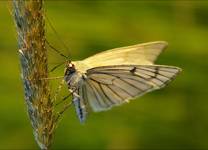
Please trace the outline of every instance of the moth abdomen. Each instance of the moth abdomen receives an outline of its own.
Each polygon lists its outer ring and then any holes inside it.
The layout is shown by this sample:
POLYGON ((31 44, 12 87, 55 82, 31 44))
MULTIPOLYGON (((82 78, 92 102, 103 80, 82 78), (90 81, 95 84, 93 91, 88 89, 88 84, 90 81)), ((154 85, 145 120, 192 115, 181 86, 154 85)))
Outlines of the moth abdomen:
POLYGON ((82 106, 80 98, 76 97, 74 97, 73 101, 73 105, 74 104, 77 116, 78 117, 80 122, 83 123, 84 123, 84 122, 86 119, 86 113, 87 115, 86 108, 83 106, 82 106))

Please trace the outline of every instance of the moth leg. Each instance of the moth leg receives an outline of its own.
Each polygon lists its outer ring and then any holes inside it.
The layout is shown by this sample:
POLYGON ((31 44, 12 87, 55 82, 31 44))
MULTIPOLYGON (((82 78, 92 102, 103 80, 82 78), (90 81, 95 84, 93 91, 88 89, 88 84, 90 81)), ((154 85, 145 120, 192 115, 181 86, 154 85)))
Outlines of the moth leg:
POLYGON ((63 76, 60 76, 56 77, 50 77, 46 78, 34 79, 30 79, 30 78, 26 80, 31 81, 40 80, 38 81, 43 80, 52 80, 64 78, 63 76))
MULTIPOLYGON (((63 109, 57 113, 56 121, 58 121, 62 114, 72 105, 73 101, 70 101, 69 103, 65 105, 63 109)), ((75 92, 76 88, 75 90, 69 89, 70 94, 65 97, 59 102, 56 104, 56 106, 60 104, 64 101, 70 96, 73 94, 75 94, 75 92)), ((78 95, 77 93, 76 95, 78 95)))
POLYGON ((79 98, 80 97, 76 92, 75 94, 75 90, 69 89, 70 94, 69 94, 66 96, 61 100, 57 103, 54 105, 56 106, 60 104, 70 97, 73 93, 74 96, 77 96, 79 98))
POLYGON ((57 97, 61 90, 63 86, 65 81, 64 82, 64 78, 60 83, 58 87, 55 92, 53 99, 53 101, 56 101, 57 97))
MULTIPOLYGON (((58 121, 61 116, 71 105, 74 101, 75 100, 72 101, 64 106, 64 107, 61 111, 57 113, 57 116, 56 121, 58 121)), ((70 94, 63 98, 61 101, 56 104, 56 106, 64 101, 70 96, 73 94, 75 97, 76 95, 78 99, 79 98, 81 97, 75 92, 76 88, 75 90, 69 89, 70 94)))
POLYGON ((75 92, 77 90, 75 89, 76 90, 68 89, 70 93, 79 98, 81 97, 75 92))
POLYGON ((61 111, 57 112, 57 116, 55 120, 57 122, 60 118, 63 113, 72 105, 72 100, 71 102, 64 106, 64 107, 61 111))
POLYGON ((72 93, 71 93, 66 96, 61 100, 57 103, 54 105, 57 106, 63 102, 70 97, 72 93))
POLYGON ((56 77, 52 77, 37 79, 40 80, 49 80, 60 79, 65 78, 63 76, 60 76, 56 77))

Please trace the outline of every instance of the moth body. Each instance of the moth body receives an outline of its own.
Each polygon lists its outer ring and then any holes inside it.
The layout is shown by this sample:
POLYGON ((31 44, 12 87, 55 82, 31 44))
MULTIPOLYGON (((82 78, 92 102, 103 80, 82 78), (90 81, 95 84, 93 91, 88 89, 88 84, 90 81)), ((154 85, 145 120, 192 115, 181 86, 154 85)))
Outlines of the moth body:
POLYGON ((72 99, 76 112, 77 116, 82 124, 85 121, 87 112, 86 110, 86 106, 85 105, 84 100, 79 97, 75 94, 79 92, 79 83, 81 83, 83 79, 82 74, 81 72, 77 71, 74 64, 70 62, 67 61, 66 63, 66 67, 64 75, 64 79, 67 85, 68 85, 68 89, 71 91, 73 91, 72 96, 73 97, 72 99))

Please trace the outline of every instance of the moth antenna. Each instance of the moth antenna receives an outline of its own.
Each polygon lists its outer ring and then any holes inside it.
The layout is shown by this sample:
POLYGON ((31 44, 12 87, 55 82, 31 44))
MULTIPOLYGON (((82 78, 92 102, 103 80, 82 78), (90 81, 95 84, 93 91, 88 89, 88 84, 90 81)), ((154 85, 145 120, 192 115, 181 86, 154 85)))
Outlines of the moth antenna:
POLYGON ((51 49, 52 49, 61 56, 67 59, 68 60, 70 60, 68 56, 65 55, 58 50, 49 43, 47 39, 46 38, 46 42, 51 49))
POLYGON ((47 16, 45 15, 47 22, 48 20, 49 25, 55 34, 57 38, 59 41, 68 52, 69 50, 69 48, 68 47, 61 38, 55 29, 47 16))
POLYGON ((50 71, 51 72, 52 72, 59 67, 65 63, 66 62, 63 62, 53 67, 50 71))

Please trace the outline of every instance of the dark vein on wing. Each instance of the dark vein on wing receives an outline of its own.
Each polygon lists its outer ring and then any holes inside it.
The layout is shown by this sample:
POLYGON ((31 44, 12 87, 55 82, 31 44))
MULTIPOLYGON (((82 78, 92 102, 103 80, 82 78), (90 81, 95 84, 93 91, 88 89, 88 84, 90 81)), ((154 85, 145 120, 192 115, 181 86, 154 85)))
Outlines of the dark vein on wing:
MULTIPOLYGON (((155 73, 156 74, 155 78, 154 77, 150 75, 152 77, 155 79, 156 79, 157 79, 163 83, 161 86, 165 85, 171 81, 175 78, 177 73, 165 71, 160 69, 163 69, 158 67, 156 68, 156 72, 152 72, 155 73), (158 72, 160 71, 164 71, 165 72, 172 73, 174 74, 170 76, 172 77, 168 77, 158 72), (162 76, 168 79, 169 80, 164 81, 160 80, 161 79, 157 78, 158 75, 162 76)), ((150 71, 151 72, 150 70, 139 68, 140 69, 146 71, 150 71)))
MULTIPOLYGON (((132 97, 135 97, 132 95, 127 91, 126 90, 126 89, 119 87, 113 84, 111 84, 119 88, 123 91, 127 93, 125 94, 127 94, 132 97)), ((118 77, 118 79, 119 79, 119 78, 118 77)), ((122 80, 121 79, 121 81, 122 81, 122 80)))
MULTIPOLYGON (((105 92, 103 88, 101 83, 98 82, 100 88, 103 93, 110 103, 111 102, 113 104, 117 104, 115 102, 110 99, 110 98, 105 92)), ((103 84, 103 86, 104 86, 104 85, 103 84)), ((106 85, 105 84, 105 86, 106 86, 106 85)))
MULTIPOLYGON (((96 67, 88 70, 88 72, 100 71, 111 70, 128 70, 126 69, 115 69, 113 68, 123 67, 127 67, 125 68, 132 67, 137 67, 137 68, 141 67, 152 68, 154 69, 156 67, 160 67, 159 65, 157 66, 156 64, 155 66, 149 65, 111 65, 113 66, 108 66, 96 67)), ((169 69, 171 68, 168 66, 161 66, 161 69, 162 71, 166 71, 171 73, 175 73, 176 72, 172 72, 169 70, 163 70, 165 69, 169 69)), ((172 68, 171 67, 172 71, 173 69, 177 70, 178 69, 171 66, 172 68)))
POLYGON ((92 81, 93 86, 94 84, 95 89, 99 96, 99 100, 102 104, 103 101, 104 105, 102 106, 106 107, 109 107, 110 105, 104 100, 102 94, 101 96, 100 92, 95 85, 95 84, 99 84, 96 82, 92 81))
MULTIPOLYGON (((104 85, 115 94, 119 97, 122 99, 120 100, 124 100, 120 97, 121 96, 116 93, 108 86, 110 84, 102 84, 104 83, 100 84, 102 83, 94 79, 91 78, 89 79, 95 81, 93 82, 98 82, 98 83, 100 86, 105 96, 107 96, 107 97, 109 100, 111 102, 115 104, 117 104, 111 100, 105 92, 102 86, 100 85, 104 85)), ((130 96, 131 96, 131 95, 122 89, 120 88, 122 90, 127 94, 130 96)), ((105 74, 108 75, 110 74, 105 74)), ((102 73, 101 72, 101 74, 102 74, 102 73)), ((115 86, 115 85, 114 84, 114 86, 115 86)), ((116 87, 117 87, 117 86, 116 85, 116 87)))
MULTIPOLYGON (((102 84, 98 81, 92 78, 88 78, 91 80, 92 80, 92 81, 97 83, 101 90, 104 94, 106 96, 105 92, 104 92, 102 87, 99 85, 102 84)), ((111 101, 111 100, 108 102, 110 102, 115 103, 111 101)), ((105 84, 101 83, 104 85, 107 85, 105 84)))
MULTIPOLYGON (((121 80, 133 87, 137 89, 142 92, 143 92, 145 91, 140 88, 136 86, 131 83, 127 82, 129 81, 123 80, 122 78, 118 78, 121 80)), ((129 78, 125 78, 128 79, 129 79, 133 81, 137 81, 137 82, 139 81, 129 78)), ((145 83, 145 85, 146 85, 146 84, 145 83)))
MULTIPOLYGON (((106 85, 111 91, 121 99, 121 101, 125 100, 115 91, 108 85, 106 85)), ((114 84, 114 86, 115 86, 115 85, 114 84)), ((127 94, 128 94, 128 93, 127 92, 127 94)))
POLYGON ((155 68, 157 68, 161 71, 167 72, 170 73, 177 73, 170 70, 176 70, 178 69, 173 67, 157 66, 141 66, 137 68, 142 69, 149 71, 154 71, 155 68), (169 70, 167 70, 168 68, 169 70))
MULTIPOLYGON (((116 76, 114 77, 118 77, 116 78, 119 79, 124 82, 128 84, 133 87, 142 92, 143 90, 132 84, 125 80, 124 80, 120 77, 116 76)), ((130 78, 125 78, 128 79, 132 79, 130 78)), ((137 82, 139 81, 135 80, 133 81, 137 81, 137 82)), ((113 76, 115 75, 111 75, 113 76)))
POLYGON ((86 107, 88 103, 87 102, 87 97, 86 92, 87 94, 86 89, 86 88, 83 84, 82 89, 82 97, 85 107, 86 107))
MULTIPOLYGON (((131 76, 138 77, 139 79, 137 79, 139 80, 128 77, 123 77, 123 78, 133 80, 131 81, 135 81, 141 83, 141 84, 150 86, 152 89, 152 85, 148 84, 147 85, 146 79, 141 78, 142 79, 146 81, 142 81, 141 82, 140 77, 141 76, 138 76, 134 74, 134 75, 131 76)), ((138 90, 145 91, 135 86, 127 81, 124 80, 124 82, 127 82, 136 88, 138 88, 138 90)), ((117 75, 111 74, 112 76, 116 76, 117 75)), ((120 79, 122 79, 122 77, 119 76, 120 79)), ((122 75, 121 73, 120 75, 122 75)))
MULTIPOLYGON (((131 74, 133 75, 139 77, 145 80, 153 82, 155 84, 160 87, 160 85, 159 85, 155 82, 151 80, 154 79, 155 79, 163 83, 166 83, 168 81, 165 82, 161 80, 158 78, 157 78, 154 76, 148 74, 142 73, 140 74, 144 74, 150 77, 148 78, 146 78, 141 75, 137 74, 140 72, 136 73, 131 74)), ((123 74, 130 75, 129 72, 129 70, 124 70, 126 71, 121 73, 119 72, 115 72, 110 74, 110 75, 115 74, 123 74)), ((109 73, 106 69, 105 75, 107 72, 109 73)), ((100 73, 105 73, 101 71, 100 71, 100 73)), ((118 71, 116 69, 113 70, 118 71)), ((147 83, 146 83, 146 84, 150 85, 147 83)), ((99 73, 98 71, 97 73, 99 73)), ((108 73, 107 75, 109 75, 108 73)), ((115 77, 117 77, 116 75, 115 77)))
MULTIPOLYGON (((98 74, 107 74, 105 75, 116 77, 116 79, 120 80, 133 87, 142 92, 143 92, 143 90, 132 84, 124 80, 120 77, 117 76, 113 74, 101 73, 98 74)), ((133 96, 129 93, 129 92, 122 88, 115 85, 113 85, 119 88, 124 91, 125 91, 125 93, 132 97, 135 97, 133 96)), ((143 83, 137 80, 133 80, 139 82, 143 84, 143 83)), ((132 79, 130 78, 125 78, 128 79, 132 79)), ((100 82, 96 80, 96 81, 100 83, 100 82)), ((104 84, 107 85, 109 84, 104 84)), ((146 86, 146 83, 145 84, 146 86)))
MULTIPOLYGON (((155 71, 148 70, 144 68, 138 68, 138 70, 142 70, 151 72, 156 74, 156 75, 160 75, 168 79, 170 79, 170 77, 168 77, 158 72, 161 70, 155 71)), ((168 72, 171 73, 173 72, 168 72)), ((158 67, 157 69, 159 69, 158 67)), ((147 75, 147 74, 146 73, 146 75, 147 75)), ((150 76, 151 76, 151 75, 150 74, 150 76)), ((155 76, 155 77, 156 77, 157 76, 155 76)))
MULTIPOLYGON (((104 95, 100 94, 102 91, 103 90, 99 91, 101 90, 97 91, 99 90, 96 88, 97 92, 100 96, 102 99, 104 104, 108 107, 110 106, 106 100, 103 96, 104 95)), ((92 80, 92 84, 95 84, 93 85, 97 84, 97 85, 100 89, 99 82, 93 81, 95 80, 89 79, 92 80)))
MULTIPOLYGON (((140 82, 142 84, 151 86, 152 89, 153 87, 153 85, 149 84, 147 83, 149 82, 146 82, 147 79, 142 77, 143 76, 139 76, 136 74, 131 74, 127 73, 129 74, 124 73, 126 74, 122 73, 117 73, 117 72, 109 74, 110 73, 104 72, 94 72, 94 74, 103 74, 115 77, 118 79, 122 79, 123 78, 116 76, 119 75, 131 75, 142 79, 145 80, 145 81, 138 80, 126 77, 122 77, 128 79, 138 82, 140 82)), ((128 84, 129 84, 141 91, 145 91, 141 89, 140 89, 137 87, 133 85, 128 82, 128 84)), ((125 79, 124 82, 126 82, 125 79)), ((107 85, 106 83, 105 85, 107 85)))
POLYGON ((87 82, 86 82, 92 90, 93 93, 96 99, 100 106, 98 107, 102 107, 102 105, 99 100, 99 98, 98 98, 96 93, 95 92, 93 87, 87 82))

